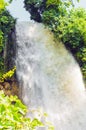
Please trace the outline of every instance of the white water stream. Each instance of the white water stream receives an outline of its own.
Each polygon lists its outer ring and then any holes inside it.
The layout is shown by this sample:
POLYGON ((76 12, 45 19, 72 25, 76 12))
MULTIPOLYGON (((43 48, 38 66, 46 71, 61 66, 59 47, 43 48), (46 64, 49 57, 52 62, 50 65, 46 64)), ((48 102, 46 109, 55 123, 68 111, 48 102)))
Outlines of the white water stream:
MULTIPOLYGON (((31 22, 19 22, 21 23, 17 23, 16 27, 17 45, 17 52, 16 59, 17 73, 18 79, 20 83, 20 96, 25 104, 29 107, 33 109, 37 108, 38 109, 39 107, 49 114, 49 119, 50 117, 51 122, 53 122, 55 126, 55 130, 86 130, 86 105, 85 88, 83 83, 82 76, 80 69, 77 63, 73 57, 66 49, 63 44, 58 42, 54 40, 53 36, 42 24, 31 22)), ((42 128, 39 130, 43 130, 42 128)))

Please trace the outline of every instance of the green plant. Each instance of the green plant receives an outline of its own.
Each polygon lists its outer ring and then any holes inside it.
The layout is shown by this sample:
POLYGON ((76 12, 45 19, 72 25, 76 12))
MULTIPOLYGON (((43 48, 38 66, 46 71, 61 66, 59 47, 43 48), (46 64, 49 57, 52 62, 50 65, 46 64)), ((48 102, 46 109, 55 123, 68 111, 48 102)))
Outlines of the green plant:
POLYGON ((55 21, 54 19, 53 25, 49 26, 50 28, 53 32, 56 38, 59 38, 72 53, 78 62, 80 66, 85 80, 86 80, 86 10, 81 8, 74 9, 74 8, 70 10, 66 15, 62 16, 60 15, 57 19, 57 23, 55 24, 54 25, 55 21))
MULTIPOLYGON (((43 17, 43 13, 45 13, 46 11, 46 13, 52 9, 53 10, 57 10, 57 16, 59 12, 58 10, 60 9, 60 11, 64 10, 63 7, 64 6, 65 8, 65 6, 68 7, 71 3, 71 6, 73 2, 71 1, 73 0, 64 0, 66 1, 60 0, 24 0, 25 7, 28 12, 29 10, 29 12, 31 15, 31 19, 32 19, 38 22, 44 22, 42 21, 43 17), (62 4, 63 6, 61 6, 62 4)), ((51 21, 52 21, 52 19, 48 20, 51 21)), ((49 17, 51 16, 49 15, 48 15, 49 17)), ((63 13, 65 13, 64 11, 63 13)))
POLYGON ((11 32, 15 26, 15 23, 16 21, 10 14, 6 9, 7 4, 4 0, 0 0, 0 77, 5 71, 5 67, 6 69, 4 62, 4 50, 5 44, 6 44, 8 40, 8 36, 11 32))
POLYGON ((0 81, 3 82, 6 80, 10 79, 14 74, 16 70, 16 66, 13 66, 15 67, 11 70, 10 70, 4 74, 0 77, 0 81))
POLYGON ((0 29, 0 53, 1 53, 4 47, 3 42, 3 33, 0 29))
POLYGON ((78 62, 81 68, 83 75, 83 76, 86 81, 86 10, 82 8, 77 8, 77 9, 70 5, 74 5, 72 4, 72 0, 71 1, 67 0, 66 1, 58 0, 47 0, 44 2, 41 0, 40 4, 39 1, 35 0, 31 1, 32 0, 25 0, 25 6, 27 10, 31 13, 33 19, 37 21, 38 21, 38 19, 35 14, 34 15, 34 11, 32 7, 33 6, 29 6, 30 4, 34 6, 33 7, 37 9, 38 12, 41 17, 41 22, 42 22, 47 26, 48 26, 50 30, 54 33, 55 38, 61 40, 65 45, 72 53, 78 62), (32 10, 32 12, 29 11, 32 10), (35 15, 35 17, 33 16, 35 15))
POLYGON ((0 78, 4 72, 4 60, 1 56, 0 59, 0 78))
POLYGON ((2 9, 4 9, 7 4, 4 0, 0 0, 0 13, 2 9))
POLYGON ((26 118, 27 108, 24 104, 22 104, 21 100, 19 100, 17 96, 9 96, 11 97, 5 96, 5 95, 3 91, 0 91, 0 129, 3 130, 7 129, 8 130, 36 130, 37 127, 42 127, 46 126, 47 128, 47 130, 54 130, 54 128, 51 123, 47 122, 44 124, 36 118, 34 117, 33 119, 29 118, 26 118))
POLYGON ((4 91, 0 91, 0 129, 3 130, 7 129, 8 130, 34 130, 37 129, 35 128, 39 126, 43 126, 43 125, 39 120, 35 118, 33 119, 27 118, 25 117, 27 110, 26 106, 22 104, 22 103, 18 98, 17 96, 9 96, 11 97, 5 96, 6 95, 2 92, 4 91))

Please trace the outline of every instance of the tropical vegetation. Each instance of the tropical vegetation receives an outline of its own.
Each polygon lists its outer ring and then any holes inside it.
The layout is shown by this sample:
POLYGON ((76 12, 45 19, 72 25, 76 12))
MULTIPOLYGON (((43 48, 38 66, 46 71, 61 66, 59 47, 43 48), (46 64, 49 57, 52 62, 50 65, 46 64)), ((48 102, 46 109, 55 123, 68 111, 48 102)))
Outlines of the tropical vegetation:
POLYGON ((69 50, 69 52, 70 50, 78 62, 80 66, 85 80, 86 80, 86 10, 82 8, 75 8, 73 4, 73 1, 65 0, 66 1, 58 0, 24 0, 26 10, 30 12, 31 16, 31 19, 34 19, 35 21, 44 23, 45 25, 49 27, 49 28, 53 33, 55 37, 57 40, 61 40, 69 50))
POLYGON ((0 129, 3 130, 7 130, 5 129, 10 130, 35 130, 37 126, 43 126, 43 125, 39 120, 35 118, 33 119, 27 118, 25 117, 27 110, 26 106, 22 104, 22 103, 18 98, 17 96, 9 96, 11 97, 5 96, 6 95, 2 92, 4 91, 0 91, 0 129))
MULTIPOLYGON (((10 130, 25 130, 23 129, 30 130, 34 130, 39 126, 43 126, 43 125, 39 120, 34 117, 33 119, 27 118, 25 117, 27 112, 27 110, 26 106, 22 104, 21 100, 19 100, 17 96, 6 96, 3 91, 0 91, 0 129, 3 130, 7 129, 10 130)), ((9 72, 5 72, 6 70, 5 71, 4 56, 4 49, 6 45, 8 38, 8 36, 11 32, 15 25, 15 21, 16 21, 10 14, 6 9, 7 4, 4 0, 0 0, 0 83, 7 81, 14 76, 14 74, 16 69, 15 65, 14 68, 8 71, 9 72)), ((52 127, 49 126, 49 129, 52 130, 54 130, 50 128, 52 127)), ((1 83, 0 85, 2 86, 1 83)), ((11 2, 10 0, 9 2, 11 2)))
MULTIPOLYGON (((82 8, 75 8, 72 0, 64 0, 66 1, 58 0, 24 0, 26 10, 30 12, 31 16, 31 19, 33 19, 38 22, 41 22, 45 24, 46 27, 47 25, 52 32, 57 40, 61 40, 64 44, 72 53, 78 62, 80 66, 85 80, 86 80, 86 10, 82 8)), ((25 105, 24 106, 20 100, 19 100, 17 96, 7 96, 2 92, 4 91, 0 91, 0 129, 3 130, 7 129, 14 130, 25 130, 23 129, 30 130, 34 130, 37 128, 35 127, 41 126, 42 128, 43 124, 38 119, 34 118, 35 119, 26 118, 27 109, 25 105)), ((4 51, 6 44, 8 40, 8 35, 11 33, 15 26, 16 21, 10 14, 8 10, 7 12, 6 6, 9 4, 3 0, 0 0, 0 82, 2 82, 6 81, 11 78, 14 74, 16 70, 16 67, 15 67, 10 70, 6 72, 6 67, 4 61, 4 51)), ((52 125, 51 125, 47 127, 49 130, 53 130, 54 129, 52 125)), ((9 3, 13 1, 11 0, 9 0, 9 3)))
POLYGON ((4 0, 0 0, 0 76, 2 76, 2 73, 3 75, 5 71, 6 73, 6 69, 4 61, 4 49, 7 43, 8 37, 8 36, 11 32, 13 29, 15 25, 16 20, 10 15, 9 10, 8 12, 6 8, 7 4, 4 0))

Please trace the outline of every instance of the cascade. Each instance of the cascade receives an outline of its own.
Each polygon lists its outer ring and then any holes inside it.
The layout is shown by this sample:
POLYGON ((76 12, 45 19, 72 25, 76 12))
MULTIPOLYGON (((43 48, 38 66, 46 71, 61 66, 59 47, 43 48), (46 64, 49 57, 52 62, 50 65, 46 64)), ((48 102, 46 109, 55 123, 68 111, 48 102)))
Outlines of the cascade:
MULTIPOLYGON (((55 40, 52 33, 46 28, 42 24, 38 23, 31 21, 33 22, 18 22, 16 25, 16 38, 17 50, 16 59, 17 75, 19 83, 20 89, 20 96, 22 100, 28 107, 28 109, 36 109, 41 108, 43 111, 48 113, 50 121, 55 125, 55 130, 85 130, 86 128, 86 102, 85 89, 80 68, 76 61, 72 55, 65 47, 63 44, 55 40)), ((43 130, 42 128, 39 130, 43 130)))

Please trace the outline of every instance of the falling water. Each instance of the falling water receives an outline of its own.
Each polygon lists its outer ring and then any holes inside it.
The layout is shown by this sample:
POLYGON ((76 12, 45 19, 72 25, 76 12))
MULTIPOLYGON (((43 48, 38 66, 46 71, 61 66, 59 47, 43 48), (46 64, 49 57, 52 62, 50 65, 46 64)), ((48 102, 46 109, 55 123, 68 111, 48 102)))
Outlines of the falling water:
POLYGON ((20 22, 22 23, 17 23, 16 27, 17 45, 17 54, 16 58, 17 74, 20 85, 20 96, 25 104, 26 104, 30 110, 30 108, 35 109, 41 108, 46 112, 48 113, 50 120, 54 123, 55 127, 55 130, 85 130, 86 128, 86 111, 85 88, 83 82, 82 77, 79 66, 73 57, 66 49, 63 44, 55 40, 51 32, 41 24, 32 22, 20 22))

